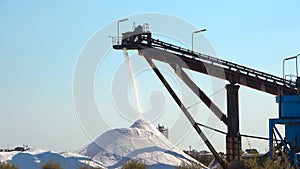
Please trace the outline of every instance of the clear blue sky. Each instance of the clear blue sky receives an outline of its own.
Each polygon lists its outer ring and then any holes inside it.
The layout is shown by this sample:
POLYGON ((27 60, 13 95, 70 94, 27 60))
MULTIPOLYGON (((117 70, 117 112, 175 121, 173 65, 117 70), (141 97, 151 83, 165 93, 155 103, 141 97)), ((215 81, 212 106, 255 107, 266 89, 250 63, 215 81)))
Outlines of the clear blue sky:
MULTIPOLYGON (((0 130, 1 136, 0 147, 5 148, 25 144, 35 147, 58 150, 74 150, 90 142, 77 120, 73 102, 72 87, 73 75, 78 57, 81 50, 89 39, 98 31, 110 24, 115 24, 117 20, 136 14, 141 14, 150 12, 168 14, 182 19, 196 27, 208 29, 205 35, 220 58, 280 76, 282 71, 281 65, 283 58, 300 53, 299 43, 300 35, 299 10, 300 2, 295 0, 286 2, 272 1, 190 1, 186 2, 178 1, 96 1, 27 1, 1 0, 0 5, 0 72, 1 81, 0 88, 0 130)), ((240 92, 240 101, 241 132, 243 133, 268 136, 268 117, 277 117, 277 109, 274 96, 241 87, 240 92)), ((205 148, 197 135, 191 132, 188 138, 178 145, 182 148, 188 149, 189 144, 196 148, 205 148)), ((219 151, 224 151, 223 137, 216 134, 211 136, 212 141, 219 151)), ((268 147, 267 142, 250 140, 251 146, 263 151, 268 147)), ((95 94, 98 99, 109 100, 108 96, 95 87, 99 93, 95 94)), ((126 127, 127 123, 123 121, 116 121, 113 127, 126 127)), ((243 149, 248 147, 247 141, 243 139, 243 149)), ((142 89, 141 94, 149 98, 148 94, 142 89)), ((112 116, 104 117, 109 121, 113 121, 112 116)), ((221 124, 217 124, 220 129, 227 129, 221 124)), ((157 123, 169 123, 158 119, 157 123)), ((116 53, 119 57, 123 57, 122 52, 116 53)), ((165 89, 154 83, 161 91, 165 89)), ((105 84, 96 79, 96 84, 105 84)), ((113 69, 114 64, 107 64, 113 69)), ((108 106, 104 111, 111 111, 108 106)), ((99 131, 99 135, 104 131, 99 131)), ((176 132, 170 134, 176 135, 176 132)))

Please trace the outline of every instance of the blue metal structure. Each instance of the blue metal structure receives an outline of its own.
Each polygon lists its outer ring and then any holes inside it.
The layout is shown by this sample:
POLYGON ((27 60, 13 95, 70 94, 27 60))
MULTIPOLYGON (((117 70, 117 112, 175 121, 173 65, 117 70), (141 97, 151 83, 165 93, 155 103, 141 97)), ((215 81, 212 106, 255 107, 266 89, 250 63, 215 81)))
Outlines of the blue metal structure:
POLYGON ((280 142, 276 148, 277 149, 282 149, 283 146, 283 151, 287 153, 290 161, 293 161, 294 157, 296 153, 300 152, 300 95, 288 95, 286 96, 277 96, 276 99, 277 104, 278 102, 279 108, 279 118, 273 119, 269 119, 269 135, 270 157, 272 160, 274 151, 273 142, 274 141, 273 136, 279 136, 280 140, 280 142), (285 137, 283 137, 276 127, 276 124, 283 125, 284 125, 285 129, 285 137))

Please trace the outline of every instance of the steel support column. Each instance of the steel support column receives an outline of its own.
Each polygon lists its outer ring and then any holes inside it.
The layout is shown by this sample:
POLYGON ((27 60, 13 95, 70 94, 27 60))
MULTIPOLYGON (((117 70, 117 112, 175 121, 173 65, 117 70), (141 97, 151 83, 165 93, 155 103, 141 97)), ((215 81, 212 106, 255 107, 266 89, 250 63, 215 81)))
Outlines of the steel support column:
POLYGON ((232 84, 228 84, 226 85, 227 93, 227 110, 228 128, 228 132, 226 138, 226 157, 228 162, 237 161, 239 161, 241 157, 241 138, 239 130, 239 100, 238 91, 240 86, 238 85, 232 84))

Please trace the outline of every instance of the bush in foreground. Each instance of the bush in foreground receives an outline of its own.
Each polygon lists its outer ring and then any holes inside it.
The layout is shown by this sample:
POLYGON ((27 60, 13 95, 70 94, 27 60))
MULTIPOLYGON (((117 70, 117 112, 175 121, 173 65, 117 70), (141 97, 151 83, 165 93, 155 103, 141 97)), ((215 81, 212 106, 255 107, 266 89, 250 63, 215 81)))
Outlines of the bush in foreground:
POLYGON ((83 166, 78 169, 101 169, 103 168, 97 167, 93 167, 87 166, 83 166))
POLYGON ((146 169, 146 164, 140 161, 136 160, 130 160, 126 162, 121 168, 122 169, 146 169))
POLYGON ((283 154, 280 158, 280 160, 277 160, 273 161, 268 158, 262 161, 262 160, 257 157, 246 159, 243 160, 239 162, 234 162, 229 165, 229 168, 232 169, 294 169, 294 166, 291 166, 291 165, 288 160, 288 157, 284 155, 283 154))
POLYGON ((259 163, 257 158, 245 160, 245 168, 248 169, 288 169, 294 169, 293 165, 292 167, 291 165, 287 159, 287 157, 282 157, 282 160, 280 161, 273 161, 269 159, 268 159, 261 164, 259 163))
POLYGON ((185 163, 183 163, 178 167, 175 168, 178 169, 202 169, 204 168, 194 163, 189 164, 185 163))
POLYGON ((41 168, 44 169, 63 169, 60 165, 59 163, 56 163, 51 160, 49 161, 44 164, 43 164, 41 168))
POLYGON ((15 165, 7 163, 4 163, 0 162, 0 169, 17 169, 19 168, 15 166, 15 165))

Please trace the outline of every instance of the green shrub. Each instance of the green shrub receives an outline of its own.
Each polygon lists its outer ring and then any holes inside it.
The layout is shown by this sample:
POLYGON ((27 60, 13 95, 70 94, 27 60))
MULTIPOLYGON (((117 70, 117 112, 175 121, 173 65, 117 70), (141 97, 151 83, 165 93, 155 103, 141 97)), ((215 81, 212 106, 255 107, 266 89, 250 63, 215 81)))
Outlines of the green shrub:
POLYGON ((178 167, 175 168, 178 169, 202 169, 204 168, 194 163, 189 164, 185 163, 183 163, 178 167))
POLYGON ((4 163, 0 162, 0 169, 17 169, 19 168, 14 165, 9 163, 4 163))
POLYGON ((259 154, 258 150, 256 149, 246 149, 246 151, 245 149, 246 153, 251 154, 259 154))
POLYGON ((121 168, 122 169, 146 169, 146 164, 138 160, 130 160, 126 162, 121 168))
POLYGON ((83 166, 78 169, 101 169, 103 168, 97 167, 93 167, 87 166, 83 166))
POLYGON ((284 154, 282 154, 280 158, 282 160, 273 161, 268 158, 261 164, 260 165, 259 160, 257 157, 251 158, 253 159, 248 159, 244 160, 245 166, 246 169, 288 169, 294 169, 293 165, 292 167, 291 165, 289 161, 288 162, 288 157, 284 154))
POLYGON ((60 165, 59 163, 56 163, 51 160, 49 161, 44 164, 43 164, 41 168, 44 169, 63 169, 60 165))

